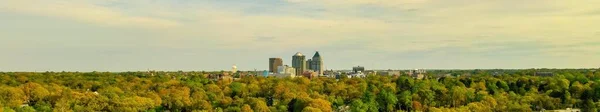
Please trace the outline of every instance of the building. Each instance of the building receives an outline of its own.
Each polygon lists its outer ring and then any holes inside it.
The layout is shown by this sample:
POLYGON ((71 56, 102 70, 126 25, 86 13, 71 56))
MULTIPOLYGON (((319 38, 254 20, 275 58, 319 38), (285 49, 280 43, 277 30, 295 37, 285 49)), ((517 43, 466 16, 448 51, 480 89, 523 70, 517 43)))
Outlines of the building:
POLYGON ((426 70, 422 69, 417 69, 413 70, 409 70, 408 75, 416 79, 422 79, 426 78, 426 70))
POLYGON ((306 72, 302 73, 302 76, 310 79, 317 77, 318 77, 318 74, 316 72, 312 71, 304 71, 306 72))
POLYGON ((540 111, 538 112, 582 112, 581 109, 580 109, 566 108, 568 109, 560 110, 547 110, 543 109, 540 111))
POLYGON ((262 74, 264 78, 265 77, 268 77, 269 76, 269 72, 266 70, 264 70, 262 74))
POLYGON ((296 70, 296 74, 303 74, 306 69, 306 64, 305 57, 302 53, 298 52, 293 56, 292 57, 292 67, 296 70))
POLYGON ((278 71, 278 67, 283 65, 283 62, 281 58, 269 58, 269 72, 274 73, 278 71))
POLYGON ((312 59, 308 59, 306 62, 307 68, 307 70, 313 70, 312 65, 311 61, 312 63, 312 59))
POLYGON ((237 73, 237 67, 238 66, 234 65, 232 67, 232 72, 233 74, 237 73))
POLYGON ((324 76, 326 77, 335 78, 336 76, 335 75, 335 71, 333 70, 325 70, 323 73, 324 76))
POLYGON ((423 74, 424 74, 427 72, 423 69, 416 69, 414 70, 409 70, 408 75, 423 74))
POLYGON ((347 74, 348 78, 365 78, 366 76, 364 73, 359 71, 360 72, 356 72, 348 75, 347 74))
POLYGON ((219 74, 209 74, 209 79, 210 79, 214 81, 221 80, 233 81, 233 77, 231 76, 229 72, 225 72, 225 71, 219 74))
POLYGON ((365 68, 361 66, 356 66, 358 67, 353 67, 352 71, 353 69, 353 73, 364 72, 365 72, 365 68))
POLYGON ((401 72, 400 71, 392 70, 386 70, 388 71, 384 71, 379 75, 390 76, 400 76, 401 74, 401 72))
POLYGON ((296 77, 296 72, 294 68, 292 67, 290 67, 287 65, 283 66, 279 66, 278 69, 279 71, 277 73, 273 74, 275 77, 282 78, 290 77, 292 78, 296 77))
POLYGON ((323 59, 320 55, 318 51, 317 51, 312 58, 311 60, 310 58, 308 62, 309 70, 312 70, 316 72, 319 76, 323 75, 324 70, 323 63, 323 59))

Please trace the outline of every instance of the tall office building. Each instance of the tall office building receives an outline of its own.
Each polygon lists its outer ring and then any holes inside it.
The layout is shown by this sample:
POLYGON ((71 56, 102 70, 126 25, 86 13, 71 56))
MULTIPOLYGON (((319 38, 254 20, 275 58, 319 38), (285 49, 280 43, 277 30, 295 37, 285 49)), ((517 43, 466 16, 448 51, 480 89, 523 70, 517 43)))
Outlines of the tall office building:
POLYGON ((296 74, 301 74, 305 71, 306 67, 306 65, 305 56, 299 52, 297 53, 293 56, 292 57, 292 67, 296 70, 296 74))
POLYGON ((307 70, 313 70, 311 62, 312 62, 312 59, 308 59, 306 62, 307 68, 307 70))
POLYGON ((307 62, 310 64, 308 65, 310 69, 311 70, 315 71, 318 75, 323 75, 324 70, 323 65, 323 60, 318 51, 317 51, 313 57, 311 57, 313 58, 308 60, 311 62, 307 62))
POLYGON ((278 71, 278 67, 283 65, 283 62, 281 58, 269 58, 269 72, 274 73, 278 71))

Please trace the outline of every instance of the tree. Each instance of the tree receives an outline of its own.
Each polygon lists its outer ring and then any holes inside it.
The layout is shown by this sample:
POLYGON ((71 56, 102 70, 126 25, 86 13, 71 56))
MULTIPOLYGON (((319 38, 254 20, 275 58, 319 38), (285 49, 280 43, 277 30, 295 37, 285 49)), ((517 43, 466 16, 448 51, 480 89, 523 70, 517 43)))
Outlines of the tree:
POLYGON ((382 111, 386 111, 390 112, 396 109, 396 105, 398 101, 398 99, 393 93, 385 90, 381 92, 377 98, 379 106, 379 110, 382 111))
POLYGON ((186 87, 170 87, 170 88, 162 90, 159 91, 159 94, 162 98, 163 106, 164 104, 167 108, 172 109, 178 110, 183 109, 183 108, 192 104, 192 102, 189 96, 190 96, 190 89, 186 87))
POLYGON ((36 102, 41 100, 45 98, 50 95, 50 92, 41 85, 37 83, 30 82, 21 86, 21 88, 23 91, 27 99, 28 99, 27 102, 36 102))
POLYGON ((232 96, 234 96, 242 94, 242 89, 243 91, 244 85, 242 83, 236 82, 232 82, 234 83, 231 83, 230 87, 232 91, 232 96))
POLYGON ((120 112, 135 112, 144 111, 152 108, 154 104, 154 102, 149 98, 147 98, 135 96, 133 97, 127 97, 112 99, 110 104, 111 104, 108 108, 109 111, 120 112))
POLYGON ((333 111, 331 107, 331 103, 329 101, 321 99, 315 99, 313 100, 309 103, 307 108, 310 107, 320 110, 324 112, 329 112, 333 111))
POLYGON ((270 110, 266 103, 266 102, 261 99, 255 98, 254 97, 252 101, 254 102, 251 102, 253 106, 252 106, 255 112, 270 112, 270 110))
POLYGON ((452 99, 452 107, 459 107, 465 104, 467 100, 467 92, 466 88, 458 86, 453 87, 450 91, 450 92, 452 99))
POLYGON ((246 104, 243 106, 242 107, 241 111, 244 112, 253 112, 252 108, 248 105, 246 104))
POLYGON ((405 91, 398 95, 399 104, 402 110, 406 110, 408 111, 412 110, 412 93, 409 91, 405 91))
MULTIPOLYGON (((455 75, 470 74, 470 76, 438 78, 432 75, 430 79, 422 79, 416 80, 410 77, 404 76, 395 77, 372 75, 365 78, 354 78, 337 80, 330 78, 315 78, 311 79, 303 78, 246 77, 233 81, 209 80, 216 74, 223 74, 218 72, 125 72, 121 73, 101 72, 82 73, 78 72, 47 72, 43 73, 23 72, 0 72, 0 111, 38 111, 42 112, 55 111, 63 112, 96 111, 143 111, 154 112, 171 111, 206 112, 245 112, 292 111, 296 112, 307 111, 341 111, 364 112, 395 111, 424 111, 461 112, 474 111, 521 112, 570 108, 580 108, 585 111, 596 111, 600 104, 600 74, 586 69, 538 69, 534 70, 431 70, 429 74, 451 74, 455 75), (546 71, 558 74, 552 77, 529 76, 538 71, 546 71), (30 107, 21 107, 22 104, 29 104, 30 107), (488 74, 499 74, 493 76, 488 74)), ((241 71, 240 74, 248 74, 241 71)))
POLYGON ((19 112, 35 112, 37 111, 33 108, 29 106, 25 106, 20 108, 16 111, 19 112))
POLYGON ((416 110, 417 111, 424 111, 425 110, 421 103, 417 101, 413 101, 412 104, 412 108, 416 110))
POLYGON ((25 94, 21 89, 12 87, 0 86, 0 103, 4 104, 6 106, 15 108, 19 106, 24 102, 26 101, 27 97, 25 94))
POLYGON ((366 112, 368 110, 368 106, 367 106, 360 100, 353 100, 350 107, 351 108, 351 112, 366 112))
POLYGON ((310 107, 306 107, 301 111, 304 112, 324 112, 321 110, 316 108, 310 107))

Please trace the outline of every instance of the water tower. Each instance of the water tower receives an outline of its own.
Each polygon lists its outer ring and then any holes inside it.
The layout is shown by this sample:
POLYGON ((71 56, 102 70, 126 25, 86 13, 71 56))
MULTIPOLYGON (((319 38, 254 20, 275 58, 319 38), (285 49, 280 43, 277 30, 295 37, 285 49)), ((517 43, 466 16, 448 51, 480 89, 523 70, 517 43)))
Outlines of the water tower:
POLYGON ((233 74, 237 73, 237 67, 238 66, 234 65, 232 67, 232 72, 233 74))

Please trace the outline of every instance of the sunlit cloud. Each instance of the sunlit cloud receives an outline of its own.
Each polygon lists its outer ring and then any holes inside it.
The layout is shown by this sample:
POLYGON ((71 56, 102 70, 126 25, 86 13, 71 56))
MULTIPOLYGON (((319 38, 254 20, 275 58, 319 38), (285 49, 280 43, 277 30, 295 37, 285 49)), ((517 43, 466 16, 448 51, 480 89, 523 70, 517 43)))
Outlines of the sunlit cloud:
POLYGON ((150 28, 167 28, 177 26, 180 24, 176 21, 168 20, 158 18, 130 15, 123 13, 122 10, 114 9, 107 7, 100 6, 91 2, 85 1, 63 0, 50 1, 40 0, 9 0, 0 4, 1 10, 6 12, 13 13, 21 13, 28 14, 54 17, 73 20, 87 22, 94 24, 110 26, 123 26, 127 27, 150 28))
MULTIPOLYGON (((481 1, 463 0, 271 0, 245 1, 187 1, 183 0, 167 1, 156 1, 134 0, 127 1, 113 0, 54 0, 50 1, 32 0, 9 0, 0 4, 0 13, 34 15, 92 24, 105 28, 120 29, 124 28, 136 29, 139 34, 152 33, 153 38, 147 38, 159 47, 194 49, 195 48, 246 52, 270 49, 271 54, 293 52, 289 50, 307 49, 314 50, 325 49, 331 52, 357 53, 376 52, 385 57, 391 57, 405 53, 432 55, 434 59, 444 59, 443 55, 453 55, 442 50, 455 49, 463 57, 478 57, 483 59, 495 51, 503 51, 498 54, 507 57, 522 55, 524 60, 536 57, 551 59, 568 56, 572 62, 564 66, 574 66, 583 61, 579 58, 589 58, 598 57, 600 22, 600 9, 596 6, 600 1, 592 0, 565 1, 557 0, 485 0, 481 1), (537 55, 523 55, 528 53, 537 55)), ((582 66, 589 66, 594 64, 587 63, 582 66)), ((391 59, 399 62, 403 59, 391 59)), ((492 59, 497 57, 489 56, 492 59)))

